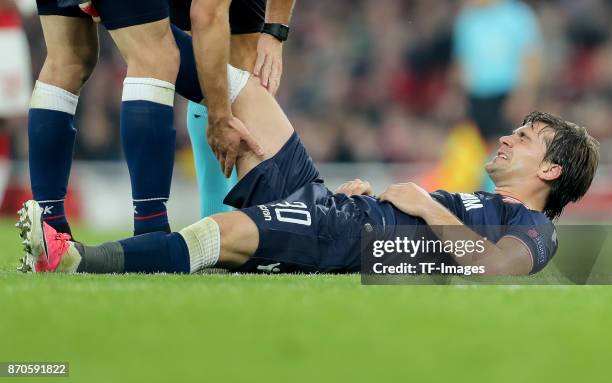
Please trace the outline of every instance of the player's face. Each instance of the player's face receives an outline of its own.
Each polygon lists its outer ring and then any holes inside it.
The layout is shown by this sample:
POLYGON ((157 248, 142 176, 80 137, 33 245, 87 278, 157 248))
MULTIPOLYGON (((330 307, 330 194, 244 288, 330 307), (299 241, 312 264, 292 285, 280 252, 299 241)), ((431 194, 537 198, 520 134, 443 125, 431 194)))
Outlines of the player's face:
POLYGON ((495 182, 504 179, 514 178, 521 179, 537 178, 543 160, 546 152, 546 139, 552 137, 552 133, 543 123, 537 122, 536 123, 524 125, 515 130, 511 135, 501 137, 499 140, 500 146, 492 160, 485 166, 487 171, 495 182))

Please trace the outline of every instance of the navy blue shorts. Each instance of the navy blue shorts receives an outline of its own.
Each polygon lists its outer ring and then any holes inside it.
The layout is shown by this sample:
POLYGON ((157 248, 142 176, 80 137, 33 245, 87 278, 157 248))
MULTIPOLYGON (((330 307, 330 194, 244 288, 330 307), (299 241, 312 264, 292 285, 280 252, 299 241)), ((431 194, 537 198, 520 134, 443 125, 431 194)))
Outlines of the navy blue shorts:
POLYGON ((295 133, 274 157, 263 162, 241 179, 224 200, 226 204, 239 208, 254 221, 259 231, 259 245, 257 250, 248 262, 235 271, 242 272, 263 272, 272 273, 298 272, 313 273, 318 272, 335 273, 358 272, 360 267, 360 241, 362 224, 365 216, 356 199, 350 198, 342 194, 333 194, 323 183, 311 159, 295 133))
POLYGON ((158 21, 169 17, 169 9, 168 0, 96 0, 92 1, 97 10, 106 29, 111 30, 158 21))
MULTIPOLYGON (((169 9, 168 0, 122 0, 118 1, 108 0, 92 0, 93 4, 99 13, 102 22, 107 30, 111 30, 158 21, 163 19, 169 17, 169 9)), ((63 6, 74 3, 78 4, 77 0, 37 0, 38 11, 39 15, 55 15, 73 17, 90 17, 80 10, 78 5, 63 6)))
POLYGON ((62 6, 58 5, 58 0, 36 0, 36 2, 39 16, 58 16, 73 17, 92 18, 83 12, 79 9, 78 5, 66 6, 62 6))

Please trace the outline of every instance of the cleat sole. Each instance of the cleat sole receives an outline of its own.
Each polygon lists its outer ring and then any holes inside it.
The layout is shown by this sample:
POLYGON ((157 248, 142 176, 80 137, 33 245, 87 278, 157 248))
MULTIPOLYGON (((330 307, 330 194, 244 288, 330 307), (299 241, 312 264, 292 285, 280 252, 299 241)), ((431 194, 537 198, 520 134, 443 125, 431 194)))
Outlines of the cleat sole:
POLYGON ((22 209, 18 210, 19 220, 15 226, 20 230, 20 235, 23 247, 26 253, 21 259, 21 264, 18 270, 25 273, 31 272, 35 272, 35 263, 37 258, 41 251, 45 251, 43 247, 44 243, 42 229, 42 210, 36 202, 31 200, 24 203, 22 209))

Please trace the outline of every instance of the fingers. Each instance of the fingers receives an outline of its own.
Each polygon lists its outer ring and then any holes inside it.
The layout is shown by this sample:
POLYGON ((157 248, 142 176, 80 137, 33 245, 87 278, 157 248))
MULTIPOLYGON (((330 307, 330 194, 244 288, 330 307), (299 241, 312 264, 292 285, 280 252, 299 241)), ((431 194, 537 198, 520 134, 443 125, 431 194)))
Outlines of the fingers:
POLYGON ((336 189, 336 193, 342 193, 350 196, 355 195, 371 195, 373 192, 370 183, 366 181, 363 181, 359 179, 354 179, 356 180, 346 182, 341 185, 336 189))
POLYGON ((354 195, 354 189, 347 183, 342 185, 338 188, 337 193, 340 193, 350 196, 354 195))
POLYGON ((226 178, 230 177, 237 158, 237 153, 238 152, 231 150, 227 152, 224 163, 224 174, 226 178))
POLYGON ((265 59, 267 55, 264 53, 258 53, 257 56, 253 72, 255 76, 260 76, 261 70, 263 66, 265 59))
POLYGON ((216 154, 216 157, 218 161, 220 168, 221 172, 224 172, 225 168, 225 156, 220 153, 221 154, 216 154))
POLYGON ((246 142, 249 148, 260 157, 264 155, 264 150, 250 133, 246 132, 244 133, 246 134, 242 135, 242 139, 246 142))
POLYGON ((245 141, 250 150, 259 156, 263 156, 265 154, 263 149, 247 129, 237 118, 233 118, 230 122, 230 125, 240 134, 240 138, 245 141))
POLYGON ((273 60, 272 65, 269 83, 268 91, 274 96, 278 90, 280 84, 280 80, 282 72, 282 61, 278 60, 273 60))
POLYGON ((208 140, 208 144, 216 158, 219 159, 220 149, 217 144, 216 140, 209 138, 208 140))
POLYGON ((270 77, 272 69, 272 64, 273 58, 269 55, 265 55, 264 63, 261 69, 260 76, 262 86, 268 88, 269 84, 270 77))

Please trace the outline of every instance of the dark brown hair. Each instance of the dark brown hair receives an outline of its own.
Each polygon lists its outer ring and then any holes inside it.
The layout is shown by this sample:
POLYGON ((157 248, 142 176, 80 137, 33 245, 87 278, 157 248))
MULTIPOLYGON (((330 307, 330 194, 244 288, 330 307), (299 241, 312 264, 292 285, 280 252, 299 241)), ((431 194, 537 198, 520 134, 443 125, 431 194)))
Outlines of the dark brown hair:
POLYGON ((554 219, 560 216, 564 208, 568 203, 577 201, 584 195, 592 183, 599 161, 599 143, 587 133, 585 128, 547 113, 535 111, 526 116, 522 125, 526 125, 539 122, 545 125, 545 129, 553 130, 553 137, 546 142, 547 147, 544 161, 560 165, 562 169, 560 177, 550 182, 551 188, 543 211, 550 220, 554 219))

